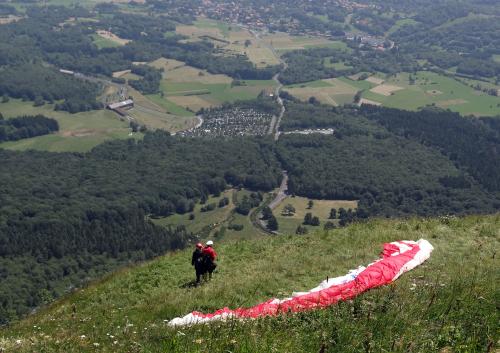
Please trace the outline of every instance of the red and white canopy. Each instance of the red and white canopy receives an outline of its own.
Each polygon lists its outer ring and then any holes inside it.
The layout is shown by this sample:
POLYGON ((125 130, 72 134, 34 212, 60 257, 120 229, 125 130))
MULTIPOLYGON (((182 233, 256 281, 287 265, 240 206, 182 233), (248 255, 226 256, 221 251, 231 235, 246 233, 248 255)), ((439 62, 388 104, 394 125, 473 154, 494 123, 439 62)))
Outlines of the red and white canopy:
POLYGON ((322 282, 316 287, 306 292, 294 292, 291 297, 283 299, 272 299, 249 308, 230 309, 226 307, 209 314, 205 314, 195 311, 183 317, 176 318, 167 323, 171 326, 184 326, 232 318, 243 319, 253 319, 266 316, 275 316, 283 313, 307 311, 332 305, 342 300, 348 300, 370 289, 393 282, 402 274, 411 270, 421 264, 430 257, 433 247, 427 240, 421 239, 417 241, 400 241, 384 244, 381 258, 365 267, 361 266, 343 276, 329 279, 322 282))

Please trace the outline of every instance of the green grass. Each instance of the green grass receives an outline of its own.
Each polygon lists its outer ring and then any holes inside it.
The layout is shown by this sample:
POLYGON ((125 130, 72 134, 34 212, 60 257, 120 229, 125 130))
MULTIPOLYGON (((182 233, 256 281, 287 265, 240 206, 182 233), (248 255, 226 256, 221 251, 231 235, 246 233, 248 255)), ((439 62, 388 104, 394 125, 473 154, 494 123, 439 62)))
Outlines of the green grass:
POLYGON ((216 28, 220 30, 224 37, 227 37, 232 27, 228 24, 220 21, 218 21, 207 19, 199 19, 194 22, 195 26, 199 28, 216 28))
POLYGON ((215 247, 220 255, 218 271, 211 282, 198 288, 185 287, 195 277, 190 262, 191 249, 167 255, 145 264, 120 271, 65 298, 12 326, 0 329, 0 346, 4 351, 27 352, 269 352, 469 352, 494 351, 499 339, 498 322, 498 262, 500 215, 483 217, 395 220, 374 220, 325 233, 319 232, 305 236, 274 236, 250 240, 216 242, 215 247), (244 322, 235 321, 173 329, 165 325, 166 321, 194 310, 208 312, 223 307, 250 306, 273 297, 286 297, 293 291, 310 289, 326 278, 345 274, 350 269, 365 265, 378 258, 382 243, 395 240, 427 238, 435 248, 430 259, 421 266, 403 275, 391 285, 369 291, 352 300, 319 311, 244 322))
POLYGON ((199 95, 204 99, 214 104, 221 104, 225 102, 233 102, 237 100, 247 100, 256 98, 263 89, 274 87, 275 83, 271 80, 250 80, 244 81, 248 84, 244 86, 237 86, 231 87, 231 84, 220 83, 214 84, 206 84, 194 82, 180 83, 163 80, 160 86, 162 91, 164 91, 167 97, 172 96, 199 95))
POLYGON ((332 41, 332 42, 321 44, 305 44, 304 47, 305 49, 316 48, 326 48, 342 50, 349 51, 350 53, 351 49, 347 46, 347 44, 341 41, 332 41))
POLYGON ((48 117, 56 119, 59 123, 60 129, 59 133, 15 141, 2 143, 0 144, 0 148, 5 148, 15 150, 25 150, 29 149, 42 150, 57 152, 69 151, 76 152, 84 152, 107 140, 122 138, 129 138, 130 129, 128 127, 128 123, 120 120, 116 114, 107 110, 101 110, 72 114, 60 111, 54 111, 52 105, 45 105, 41 107, 33 107, 33 102, 23 102, 20 100, 12 99, 7 103, 0 103, 0 111, 6 118, 24 115, 31 115, 42 114, 48 117))
POLYGON ((113 41, 102 37, 97 34, 92 34, 93 42, 99 49, 107 48, 111 48, 120 47, 121 45, 113 41))
POLYGON ((341 70, 347 70, 352 68, 352 66, 344 64, 346 63, 344 62, 331 62, 331 58, 327 58, 327 59, 325 62, 325 67, 332 68, 333 68, 340 71, 341 70))
POLYGON ((348 78, 344 77, 340 77, 339 80, 345 83, 354 87, 359 90, 367 90, 375 86, 374 85, 374 84, 364 80, 359 81, 357 80, 352 80, 348 78))
POLYGON ((396 21, 395 25, 392 26, 386 34, 386 35, 390 35, 394 33, 400 29, 402 27, 406 25, 414 25, 418 23, 418 22, 413 19, 407 18, 409 19, 401 19, 397 21, 396 21))
POLYGON ((386 83, 395 85, 405 88, 389 96, 384 96, 368 91, 364 92, 363 97, 372 100, 379 102, 386 106, 402 109, 415 110, 427 105, 433 104, 466 115, 475 115, 494 116, 500 114, 500 98, 487 95, 449 77, 430 72, 419 72, 416 76, 417 80, 415 85, 409 85, 408 77, 409 73, 401 73, 392 78, 386 80, 386 83), (439 91, 439 94, 429 94, 433 91, 439 91))
POLYGON ((287 88, 294 88, 309 87, 314 88, 329 87, 333 86, 330 83, 322 80, 315 80, 317 81, 312 81, 303 83, 293 84, 285 86, 287 88))
POLYGON ((175 115, 185 117, 194 116, 195 114, 178 105, 164 97, 162 97, 158 94, 154 94, 156 95, 147 95, 146 97, 155 103, 167 110, 167 112, 175 115))
POLYGON ((310 213, 314 216, 318 217, 320 221, 320 226, 306 226, 311 232, 322 228, 327 221, 338 224, 338 219, 333 220, 329 218, 332 207, 338 211, 340 208, 356 210, 357 206, 357 201, 331 200, 313 200, 313 206, 310 210, 308 207, 309 198, 295 196, 297 197, 287 197, 273 212, 278 221, 279 227, 279 232, 283 234, 294 234, 298 226, 302 224, 306 213, 310 213), (284 216, 283 211, 284 207, 289 204, 292 205, 296 210, 294 214, 289 216, 284 216))
POLYGON ((196 234, 200 232, 205 226, 212 224, 224 222, 229 216, 235 206, 232 202, 232 198, 233 190, 229 190, 216 197, 211 196, 204 205, 197 203, 192 213, 196 216, 193 220, 189 220, 189 213, 185 214, 176 214, 166 217, 158 219, 153 219, 154 223, 161 226, 165 226, 174 225, 172 226, 184 225, 190 231, 196 234), (217 207, 219 200, 224 197, 228 197, 230 201, 230 204, 222 208, 217 207), (214 210, 206 212, 201 212, 200 209, 204 206, 211 203, 215 203, 216 207, 214 210))

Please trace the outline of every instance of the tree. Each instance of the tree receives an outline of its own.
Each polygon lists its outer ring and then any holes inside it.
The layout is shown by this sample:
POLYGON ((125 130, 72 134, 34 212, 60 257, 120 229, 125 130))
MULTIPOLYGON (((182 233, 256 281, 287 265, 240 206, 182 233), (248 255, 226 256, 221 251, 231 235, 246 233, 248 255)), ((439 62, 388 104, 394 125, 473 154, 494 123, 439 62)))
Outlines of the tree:
POLYGON ((2 98, 1 102, 4 103, 10 102, 9 101, 9 96, 5 94, 2 96, 2 98))
POLYGON ((309 200, 308 203, 308 207, 306 208, 311 209, 312 209, 314 205, 314 204, 313 200, 309 200))
POLYGON ((267 225, 267 229, 271 231, 277 231, 279 227, 276 217, 274 215, 268 220, 267 225))
POLYGON ((268 220, 273 216, 272 209, 271 211, 270 207, 267 206, 263 208, 262 213, 262 219, 264 220, 268 220))
POLYGON ((310 225, 314 226, 318 226, 320 225, 320 221, 318 217, 317 216, 313 216, 315 217, 312 217, 310 224, 310 225))
POLYGON ((336 227, 336 226, 333 222, 329 221, 328 221, 324 224, 323 229, 327 231, 333 229, 337 228, 336 227))
POLYGON ((337 212, 335 208, 332 208, 330 211, 329 219, 336 219, 337 217, 337 212))
POLYGON ((312 215, 309 211, 307 214, 306 212, 303 223, 305 225, 310 225, 313 217, 312 216, 312 215))
POLYGON ((247 49, 252 43, 251 40, 247 39, 248 40, 245 40, 244 44, 247 49))
POLYGON ((294 206, 290 204, 288 204, 283 208, 282 215, 285 216, 293 216, 295 214, 296 210, 294 206))
POLYGON ((295 233, 295 234, 300 235, 304 235, 308 233, 308 229, 305 227, 301 225, 299 225, 296 230, 295 233))

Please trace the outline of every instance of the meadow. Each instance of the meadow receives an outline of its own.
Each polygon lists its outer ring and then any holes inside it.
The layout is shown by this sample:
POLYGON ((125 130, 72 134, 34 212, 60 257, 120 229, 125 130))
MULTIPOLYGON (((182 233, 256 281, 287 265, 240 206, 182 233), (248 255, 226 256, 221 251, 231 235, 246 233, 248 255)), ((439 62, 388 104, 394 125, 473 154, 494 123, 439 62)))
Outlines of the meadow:
MULTIPOLYGON (((57 120, 61 130, 55 134, 47 135, 16 141, 5 142, 0 144, 0 148, 16 150, 26 150, 31 149, 58 152, 68 151, 77 152, 83 152, 88 151, 97 145, 107 140, 119 138, 130 138, 130 129, 127 122, 120 120, 116 114, 107 110, 99 110, 72 114, 62 111, 53 111, 53 105, 46 104, 40 107, 33 107, 33 102, 22 102, 21 100, 11 99, 6 103, 0 103, 0 111, 5 118, 15 117, 22 115, 31 115, 42 114, 46 116, 57 120)), ((141 134, 135 134, 137 137, 141 134)))
POLYGON ((310 97, 314 97, 322 103, 329 104, 334 106, 352 103, 355 95, 362 87, 370 87, 370 83, 362 83, 359 81, 353 81, 341 77, 341 78, 324 79, 305 83, 286 86, 284 89, 294 96, 303 101, 307 101, 310 97))
POLYGON ((338 219, 329 219, 331 209, 337 209, 337 213, 340 208, 347 210, 352 208, 353 212, 357 207, 357 201, 337 200, 313 200, 313 207, 309 209, 308 205, 309 199, 307 198, 295 196, 286 198, 273 212, 273 213, 277 219, 279 226, 278 232, 284 234, 294 234, 298 226, 302 225, 306 213, 310 213, 314 216, 318 217, 320 221, 320 226, 304 226, 310 231, 321 229, 326 222, 331 222, 337 225, 338 223, 338 219), (283 210, 288 205, 292 205, 295 209, 295 213, 292 215, 284 215, 283 210))
POLYGON ((250 61, 254 63, 257 67, 262 67, 279 64, 280 62, 266 43, 259 40, 248 30, 235 25, 231 25, 218 21, 206 19, 199 19, 191 25, 178 25, 175 32, 186 36, 192 41, 207 40, 211 42, 217 47, 222 50, 223 55, 235 55, 237 54, 246 55, 250 61))
MULTIPOLYGON (((356 76, 321 80, 285 86, 285 90, 301 100, 305 101, 314 96, 322 103, 334 105, 340 105, 353 102, 353 98, 358 91, 362 91, 362 97, 363 101, 394 108, 410 110, 417 110, 423 107, 431 105, 457 112, 464 115, 487 116, 493 116, 500 115, 500 98, 474 89, 465 83, 479 83, 476 81, 464 79, 460 82, 452 78, 431 72, 422 71, 413 76, 415 80, 414 84, 410 84, 410 73, 400 73, 390 77, 380 74, 375 74, 364 80, 358 80, 356 76)), ((486 88, 494 88, 499 87, 489 83, 480 82, 486 88)))
POLYGON ((397 86, 402 88, 388 95, 377 93, 372 90, 363 92, 362 97, 374 101, 381 103, 385 106, 410 110, 415 110, 428 105, 434 105, 445 109, 449 109, 464 115, 489 116, 500 115, 500 98, 492 96, 482 92, 477 91, 470 87, 452 78, 430 72, 421 71, 414 75, 415 80, 415 84, 410 84, 409 78, 411 74, 405 73, 401 73, 385 79, 385 84, 397 86))
POLYGON ((163 94, 149 95, 146 97, 166 109, 168 113, 186 117, 191 116, 196 112, 203 108, 218 106, 225 102, 233 102, 239 100, 247 100, 255 98, 264 90, 270 91, 276 87, 276 82, 272 80, 250 80, 240 81, 238 85, 233 85, 233 79, 227 75, 219 74, 212 74, 204 70, 197 69, 177 60, 161 58, 148 64, 163 70, 163 78, 160 84, 160 90, 163 94))
POLYGON ((224 238, 231 239, 249 239, 264 235, 263 233, 257 232, 250 220, 249 216, 238 214, 235 210, 237 204, 245 195, 249 197, 250 191, 244 189, 238 190, 234 189, 230 189, 218 196, 210 196, 204 204, 197 203, 191 213, 171 215, 167 217, 152 219, 155 224, 165 227, 172 226, 176 227, 181 225, 186 227, 188 231, 207 238, 211 237, 215 240, 219 241, 224 238), (203 212, 201 209, 205 206, 214 202, 216 206, 215 210, 203 212), (219 201, 225 197, 229 198, 229 204, 223 207, 218 207, 219 201), (244 229, 238 230, 231 229, 231 225, 242 225, 244 229), (195 217, 191 220, 191 214, 195 217))
POLYGON ((118 351, 139 352, 331 352, 389 351, 394 352, 465 352, 494 351, 499 338, 497 302, 498 262, 495 256, 499 249, 500 215, 493 216, 445 217, 433 219, 374 220, 327 232, 320 231, 304 236, 283 235, 247 240, 216 242, 215 247, 220 256, 218 270, 212 281, 197 288, 190 286, 195 276, 190 264, 191 249, 169 254, 141 265, 121 270, 76 292, 37 312, 22 321, 0 329, 0 348, 7 352, 61 352, 114 352, 118 351), (233 321, 188 327, 170 328, 165 324, 171 319, 195 310, 207 312, 224 307, 250 306, 273 297, 283 298, 293 291, 310 289, 326 278, 345 274, 350 269, 367 264, 378 258, 383 242, 405 239, 417 240, 421 238, 429 240, 435 249, 427 262, 402 276, 391 285, 371 290, 350 301, 337 304, 328 309, 250 321, 233 321))

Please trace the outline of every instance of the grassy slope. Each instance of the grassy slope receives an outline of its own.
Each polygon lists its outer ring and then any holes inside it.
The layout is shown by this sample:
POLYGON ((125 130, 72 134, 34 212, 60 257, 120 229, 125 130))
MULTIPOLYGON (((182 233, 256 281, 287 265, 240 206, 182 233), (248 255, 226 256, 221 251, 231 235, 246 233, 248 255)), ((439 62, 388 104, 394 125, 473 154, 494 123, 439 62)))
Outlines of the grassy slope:
POLYGON ((415 110, 429 104, 434 104, 460 113, 465 115, 469 114, 489 116, 494 116, 500 114, 500 98, 491 96, 481 92, 473 91, 475 90, 453 79, 430 72, 418 72, 415 85, 408 85, 408 73, 403 73, 399 74, 394 78, 387 80, 388 84, 396 85, 405 88, 388 97, 368 91, 364 92, 363 97, 379 102, 386 106, 402 109, 415 110), (441 92, 437 96, 429 93, 435 90, 441 92))
POLYGON ((169 352, 342 352, 374 351, 407 352, 459 351, 468 352, 492 350, 498 339, 496 301, 498 297, 495 282, 498 278, 498 260, 494 257, 499 248, 500 215, 486 217, 448 218, 424 220, 375 220, 326 233, 320 232, 306 236, 279 236, 263 239, 232 241, 216 245, 220 254, 219 271, 212 282, 199 288, 184 288, 194 278, 189 264, 190 250, 164 256, 146 264, 121 271, 66 298, 13 326, 0 331, 0 344, 6 351, 27 352, 37 351, 169 352), (274 296, 283 297, 295 290, 309 289, 327 277, 345 274, 347 270, 368 263, 377 258, 383 242, 400 239, 417 239, 422 237, 430 240, 435 248, 430 260, 420 267, 404 275, 392 285, 373 290, 350 302, 340 304, 326 310, 243 323, 234 322, 177 329, 168 328, 164 321, 193 310, 209 311, 222 307, 249 306, 274 296))
POLYGON ((59 123, 60 129, 59 133, 42 136, 10 142, 0 143, 0 147, 15 150, 25 150, 29 149, 44 150, 56 152, 69 151, 84 152, 107 140, 118 138, 129 138, 130 129, 128 127, 128 123, 120 120, 113 112, 106 110, 99 110, 74 114, 66 112, 53 110, 53 106, 47 104, 41 107, 33 107, 33 102, 23 102, 20 100, 12 99, 7 103, 0 104, 0 112, 7 118, 25 115, 31 115, 42 114, 48 117, 56 119, 59 123))

